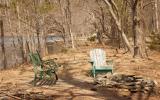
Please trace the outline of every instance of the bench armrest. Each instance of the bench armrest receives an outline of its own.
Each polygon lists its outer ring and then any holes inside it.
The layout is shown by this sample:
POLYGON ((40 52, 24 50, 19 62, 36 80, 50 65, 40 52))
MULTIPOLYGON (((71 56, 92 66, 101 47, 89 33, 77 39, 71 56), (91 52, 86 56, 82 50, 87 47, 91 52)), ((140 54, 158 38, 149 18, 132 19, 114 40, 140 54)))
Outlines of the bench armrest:
POLYGON ((94 63, 94 61, 87 61, 92 64, 91 65, 95 64, 94 63))
POLYGON ((106 62, 113 62, 113 59, 106 59, 106 62))
POLYGON ((44 60, 43 63, 46 68, 47 66, 47 69, 54 69, 54 70, 61 66, 61 65, 54 61, 58 59, 57 58, 53 58, 53 59, 44 60))

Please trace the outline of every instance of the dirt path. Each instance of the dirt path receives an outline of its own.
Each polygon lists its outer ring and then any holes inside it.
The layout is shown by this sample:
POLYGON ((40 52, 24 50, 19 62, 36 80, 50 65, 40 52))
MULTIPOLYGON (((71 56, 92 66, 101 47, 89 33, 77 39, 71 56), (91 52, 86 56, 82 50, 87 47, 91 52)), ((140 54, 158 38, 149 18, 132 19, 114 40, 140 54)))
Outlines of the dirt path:
MULTIPOLYGON (((23 65, 17 68, 12 69, 0 72, 0 90, 6 93, 10 93, 19 91, 33 93, 42 93, 46 95, 52 95, 52 97, 56 100, 132 100, 143 100, 143 94, 135 94, 133 95, 124 93, 123 92, 116 89, 108 89, 104 87, 100 87, 95 90, 95 86, 93 84, 93 78, 89 76, 89 70, 91 67, 89 63, 88 64, 89 56, 89 52, 90 48, 88 47, 84 47, 86 48, 82 48, 79 50, 71 50, 67 52, 69 53, 62 53, 46 57, 47 59, 50 58, 56 57, 58 58, 58 62, 64 63, 64 65, 60 68, 59 69, 58 76, 59 74, 59 79, 56 85, 52 86, 47 86, 33 87, 30 83, 33 78, 34 74, 32 69, 32 65, 23 65)), ((114 50, 109 48, 105 48, 106 51, 108 55, 107 56, 113 59, 114 59, 115 64, 114 73, 118 73, 133 74, 138 75, 155 80, 159 85, 160 83, 160 78, 159 80, 160 74, 160 53, 150 53, 152 54, 149 60, 131 59, 132 57, 127 54, 123 55, 120 50, 120 53, 115 55, 114 50)), ((150 100, 159 100, 160 98, 157 96, 151 96, 147 99, 150 100)))

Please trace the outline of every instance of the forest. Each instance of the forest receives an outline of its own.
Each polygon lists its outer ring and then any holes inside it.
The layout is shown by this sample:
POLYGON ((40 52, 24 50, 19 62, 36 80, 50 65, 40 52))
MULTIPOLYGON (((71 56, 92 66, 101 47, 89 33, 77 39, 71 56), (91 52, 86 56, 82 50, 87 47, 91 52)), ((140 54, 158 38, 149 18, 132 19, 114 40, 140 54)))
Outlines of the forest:
POLYGON ((111 100, 160 100, 160 43, 160 0, 0 0, 0 79, 0 99, 5 100, 33 100, 111 100), (102 66, 108 67, 103 69, 102 66), (102 74, 97 74, 102 72, 102 74))

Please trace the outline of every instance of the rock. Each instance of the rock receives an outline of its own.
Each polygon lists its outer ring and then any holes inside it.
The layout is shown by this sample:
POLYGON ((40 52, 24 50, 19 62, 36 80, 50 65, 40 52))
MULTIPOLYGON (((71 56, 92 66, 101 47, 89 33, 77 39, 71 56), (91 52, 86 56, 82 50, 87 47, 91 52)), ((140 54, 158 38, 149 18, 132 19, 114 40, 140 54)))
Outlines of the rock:
POLYGON ((119 95, 122 96, 129 96, 131 92, 127 89, 119 89, 118 92, 119 95))
POLYGON ((98 88, 94 87, 90 89, 93 91, 97 91, 97 89, 98 88))
POLYGON ((127 89, 128 90, 131 92, 145 92, 149 91, 147 92, 153 91, 154 88, 156 83, 153 80, 145 79, 142 77, 137 76, 133 75, 116 74, 115 74, 108 76, 106 75, 98 76, 96 80, 95 80, 97 84, 97 86, 105 86, 111 88, 127 89))
POLYGON ((153 87, 149 87, 147 86, 143 88, 145 89, 143 90, 152 91, 153 91, 153 87))
POLYGON ((124 83, 123 85, 128 86, 132 86, 132 87, 136 86, 136 83, 134 82, 126 82, 128 83, 124 83))
POLYGON ((155 81, 153 81, 156 86, 158 85, 158 82, 154 80, 155 81))

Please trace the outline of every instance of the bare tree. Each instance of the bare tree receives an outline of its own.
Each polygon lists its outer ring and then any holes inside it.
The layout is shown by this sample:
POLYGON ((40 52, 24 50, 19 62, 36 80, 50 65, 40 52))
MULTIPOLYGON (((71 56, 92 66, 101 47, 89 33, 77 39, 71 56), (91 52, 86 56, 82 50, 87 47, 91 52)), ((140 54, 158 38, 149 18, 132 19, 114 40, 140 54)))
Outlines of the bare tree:
POLYGON ((122 36, 122 38, 126 46, 130 52, 133 52, 133 50, 126 35, 124 32, 124 30, 122 28, 121 22, 119 18, 118 9, 118 8, 114 2, 115 1, 109 0, 102 0, 104 1, 106 5, 108 5, 109 10, 111 14, 111 15, 115 21, 116 24, 118 29, 120 32, 122 36))
POLYGON ((71 5, 70 0, 66 0, 66 8, 64 9, 65 13, 66 23, 68 32, 70 36, 72 47, 73 48, 75 48, 74 39, 74 38, 71 27, 72 25, 72 20, 71 15, 72 17, 71 12, 71 5))
POLYGON ((37 47, 38 51, 41 51, 40 40, 40 17, 38 12, 38 8, 37 10, 39 4, 39 0, 34 0, 33 4, 34 2, 34 8, 35 18, 36 22, 35 20, 36 25, 36 29, 37 41, 38 49, 37 47))
POLYGON ((146 57, 146 54, 145 49, 146 49, 145 45, 144 32, 143 34, 142 30, 140 26, 142 25, 140 25, 142 20, 138 12, 139 11, 141 11, 140 3, 143 3, 139 1, 141 0, 131 0, 132 7, 131 5, 132 11, 132 22, 133 20, 132 29, 133 33, 134 47, 134 52, 133 57, 139 56, 144 57, 146 57))

